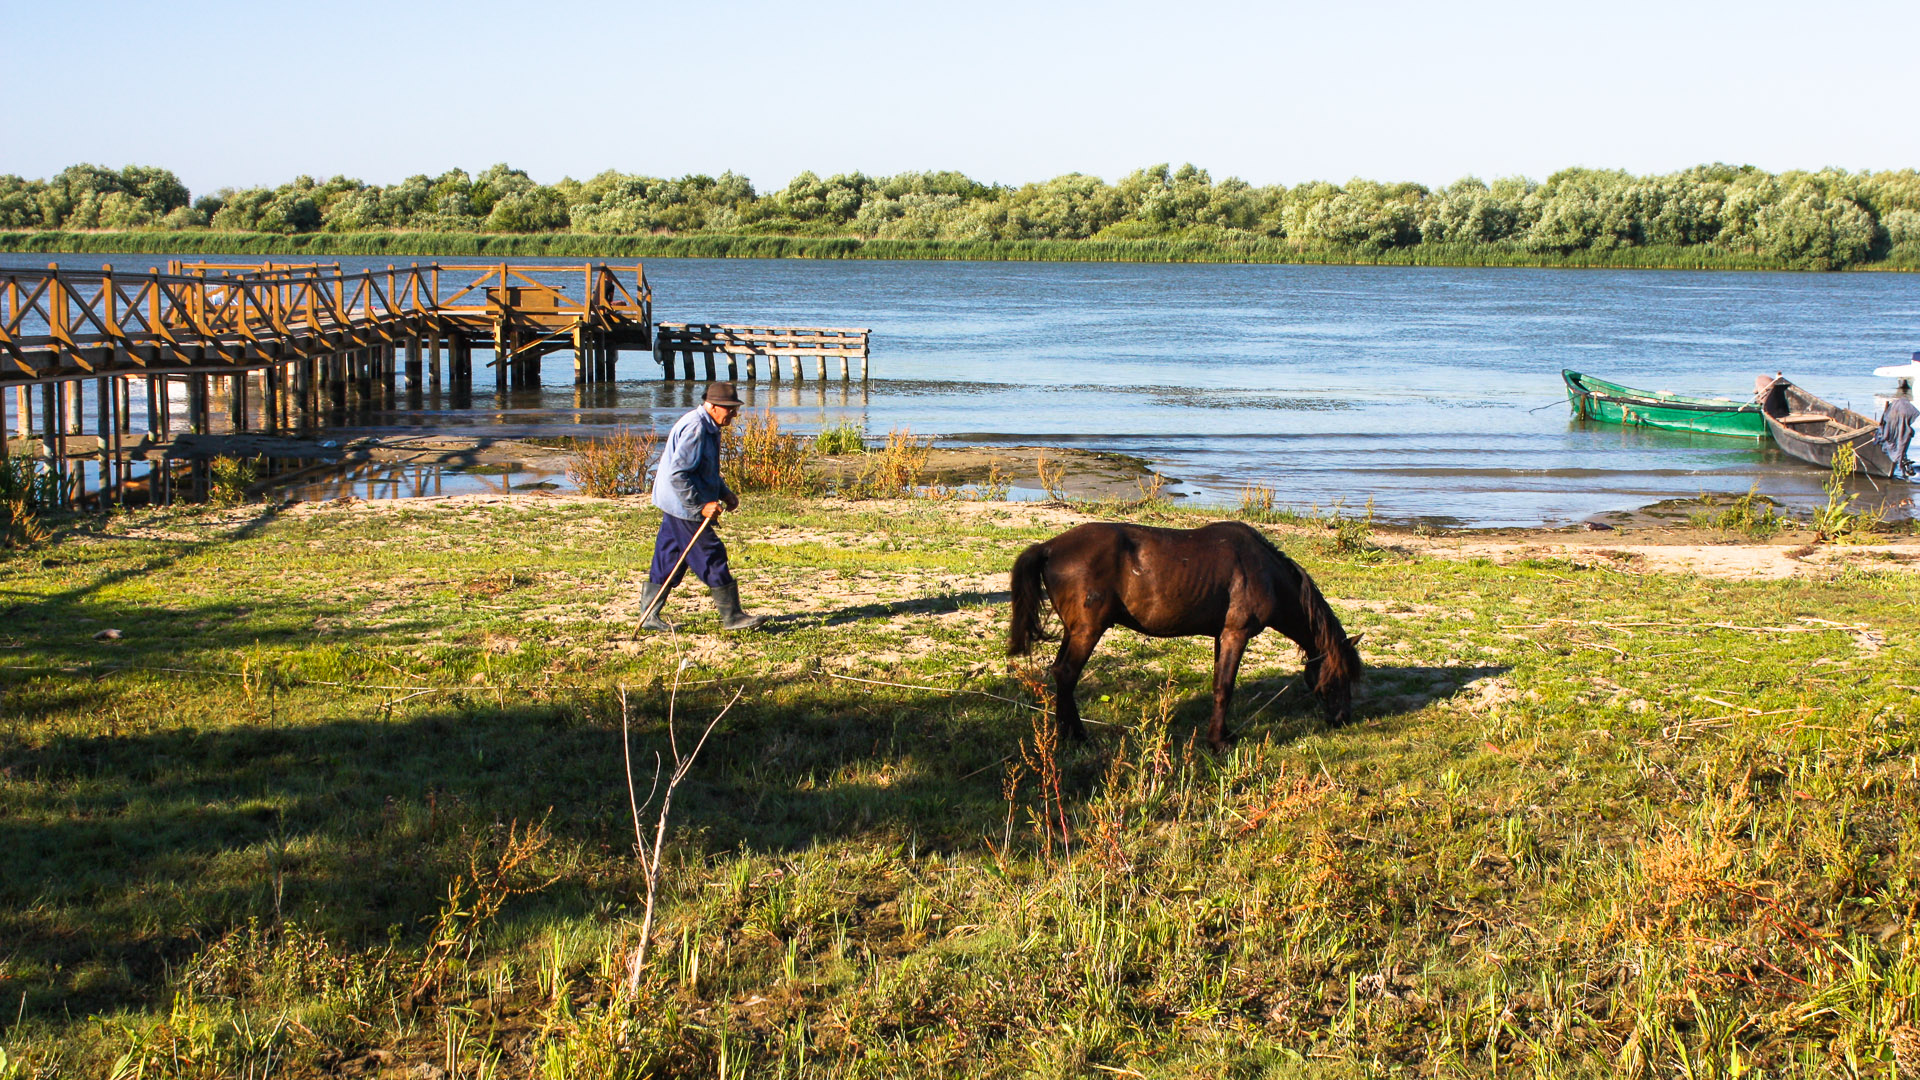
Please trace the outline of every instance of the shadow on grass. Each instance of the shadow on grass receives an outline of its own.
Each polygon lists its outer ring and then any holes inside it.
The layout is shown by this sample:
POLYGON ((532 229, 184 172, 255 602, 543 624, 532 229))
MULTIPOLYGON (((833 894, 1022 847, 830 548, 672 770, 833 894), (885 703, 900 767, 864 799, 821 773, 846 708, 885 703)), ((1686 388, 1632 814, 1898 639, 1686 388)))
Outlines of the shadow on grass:
POLYGON ((776 616, 762 629, 776 633, 809 627, 829 627, 864 621, 886 619, 901 615, 938 614, 986 605, 1005 605, 1011 601, 1011 592, 964 591, 896 601, 868 603, 820 612, 795 612, 776 616))
MULTIPOLYGON (((166 991, 166 974, 218 936, 250 919, 295 919, 343 944, 419 943, 455 879, 510 821, 547 821, 556 886, 512 902, 510 917, 537 920, 606 916, 640 895, 616 701, 609 688, 588 686, 543 702, 501 706, 483 692, 456 692, 394 719, 302 719, 333 700, 286 696, 276 714, 250 715, 238 703, 224 727, 50 737, 0 745, 6 812, 0 819, 0 929, 10 975, 34 1015, 94 1012, 156 1001, 166 991)), ((779 855, 842 841, 894 847, 911 836, 920 851, 975 850, 1005 827, 1001 767, 1032 729, 1032 710, 1005 702, 900 689, 800 683, 753 687, 714 735, 675 801, 676 856, 694 861, 743 848, 779 855)), ((634 761, 643 798, 656 751, 669 759, 664 689, 630 692, 634 761)), ((1294 738, 1319 730, 1314 700, 1296 689, 1251 723, 1236 709, 1243 736, 1294 738)), ((1091 799, 1117 741, 1105 727, 1087 747, 1067 751, 1068 799, 1091 799)), ((1400 668, 1376 672, 1431 702, 1494 668, 1400 668)), ((682 691, 675 702, 683 740, 712 716, 732 693, 732 682, 682 691)), ((1207 698, 1192 692, 1176 708, 1173 736, 1181 741, 1206 720, 1207 698)), ((1243 703, 1281 692, 1287 677, 1244 683, 1243 703)), ((99 708, 90 691, 67 706, 99 708)))

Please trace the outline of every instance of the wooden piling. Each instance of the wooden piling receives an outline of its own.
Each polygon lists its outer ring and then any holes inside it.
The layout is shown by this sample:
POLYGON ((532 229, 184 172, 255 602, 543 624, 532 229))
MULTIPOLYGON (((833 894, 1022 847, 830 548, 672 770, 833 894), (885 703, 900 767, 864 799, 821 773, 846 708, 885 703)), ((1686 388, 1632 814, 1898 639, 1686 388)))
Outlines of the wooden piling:
POLYGON ((43 416, 43 455, 49 459, 49 467, 55 476, 58 487, 56 502, 64 506, 66 491, 66 464, 64 458, 64 433, 61 421, 66 396, 64 386, 56 381, 44 384, 42 408, 43 416))

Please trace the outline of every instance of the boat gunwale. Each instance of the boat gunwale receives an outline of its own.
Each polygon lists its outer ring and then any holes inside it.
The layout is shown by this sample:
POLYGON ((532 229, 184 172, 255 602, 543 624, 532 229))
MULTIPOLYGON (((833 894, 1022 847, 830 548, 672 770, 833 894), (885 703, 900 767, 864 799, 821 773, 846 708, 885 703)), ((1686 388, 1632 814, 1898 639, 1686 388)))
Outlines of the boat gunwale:
POLYGON ((1711 399, 1680 395, 1661 397, 1618 384, 1607 382, 1564 368, 1562 376, 1570 391, 1599 400, 1648 407, 1682 408, 1686 411, 1732 413, 1764 412, 1756 400, 1742 403, 1727 399, 1711 399), (1590 381, 1624 393, 1602 391, 1589 386, 1590 381))

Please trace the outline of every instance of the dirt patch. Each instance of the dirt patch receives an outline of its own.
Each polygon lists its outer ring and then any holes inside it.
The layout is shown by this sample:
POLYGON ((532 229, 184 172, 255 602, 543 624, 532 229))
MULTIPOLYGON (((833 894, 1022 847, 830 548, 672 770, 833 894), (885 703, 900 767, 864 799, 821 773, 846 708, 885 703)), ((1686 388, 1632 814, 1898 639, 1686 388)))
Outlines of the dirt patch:
POLYGON ((1612 534, 1605 547, 1566 541, 1563 533, 1535 532, 1508 538, 1407 538, 1396 542, 1410 552, 1430 557, 1465 559, 1484 558, 1503 565, 1527 559, 1562 559, 1578 565, 1601 565, 1625 573, 1680 573, 1732 579, 1780 579, 1825 575, 1842 566, 1866 564, 1874 570, 1920 572, 1920 538, 1901 538, 1869 547, 1793 547, 1771 542, 1731 543, 1636 543, 1637 537, 1612 534))

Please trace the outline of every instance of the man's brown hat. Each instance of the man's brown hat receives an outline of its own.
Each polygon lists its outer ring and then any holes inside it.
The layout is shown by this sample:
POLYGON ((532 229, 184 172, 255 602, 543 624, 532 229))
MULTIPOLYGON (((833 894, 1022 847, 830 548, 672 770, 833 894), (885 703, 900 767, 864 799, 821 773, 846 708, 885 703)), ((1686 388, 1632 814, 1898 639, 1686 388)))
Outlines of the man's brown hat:
POLYGON ((745 403, 738 397, 734 383, 727 381, 713 382, 707 386, 703 398, 704 402, 729 407, 740 407, 745 403))

